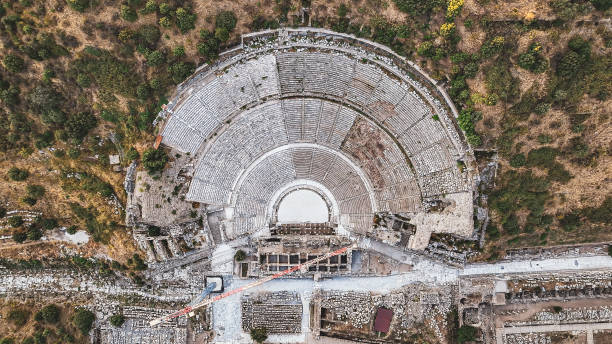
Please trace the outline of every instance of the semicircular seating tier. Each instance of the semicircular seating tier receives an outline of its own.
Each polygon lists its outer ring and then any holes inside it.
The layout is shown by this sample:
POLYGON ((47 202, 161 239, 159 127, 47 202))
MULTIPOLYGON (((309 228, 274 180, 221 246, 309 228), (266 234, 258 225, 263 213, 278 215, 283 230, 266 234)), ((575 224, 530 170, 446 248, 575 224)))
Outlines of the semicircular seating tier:
POLYGON ((412 213, 423 211, 425 200, 460 193, 471 193, 472 181, 470 169, 463 168, 472 158, 468 147, 442 102, 407 73, 385 59, 365 53, 346 44, 331 44, 309 39, 289 40, 266 45, 243 46, 240 51, 213 68, 198 73, 180 87, 180 91, 164 113, 166 120, 161 134, 163 143, 198 159, 187 196, 188 200, 234 208, 234 234, 239 235, 267 225, 271 198, 279 189, 295 180, 313 180, 328 188, 338 203, 341 219, 353 231, 366 232, 375 212, 412 213))

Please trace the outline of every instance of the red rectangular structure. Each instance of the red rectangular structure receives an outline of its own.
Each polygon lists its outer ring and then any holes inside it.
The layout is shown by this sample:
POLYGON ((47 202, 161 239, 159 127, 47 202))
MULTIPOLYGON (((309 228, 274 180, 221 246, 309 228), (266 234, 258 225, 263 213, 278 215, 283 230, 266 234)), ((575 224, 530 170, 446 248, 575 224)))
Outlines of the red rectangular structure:
POLYGON ((154 143, 154 148, 157 149, 158 149, 159 145, 160 145, 163 138, 162 135, 157 135, 156 139, 154 143))
POLYGON ((387 333, 389 331, 392 317, 394 313, 390 310, 385 308, 378 308, 377 312, 374 325, 374 329, 379 332, 387 333))

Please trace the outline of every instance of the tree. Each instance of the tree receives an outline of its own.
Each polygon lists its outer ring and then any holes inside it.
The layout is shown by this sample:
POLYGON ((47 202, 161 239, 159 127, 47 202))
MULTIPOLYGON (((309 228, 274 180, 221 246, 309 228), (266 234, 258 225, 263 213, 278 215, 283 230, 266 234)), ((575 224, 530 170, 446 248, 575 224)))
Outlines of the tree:
POLYGON ((23 59, 17 55, 13 54, 9 54, 4 57, 3 62, 4 65, 7 70, 14 73, 17 73, 22 72, 25 66, 25 63, 23 59))
POLYGON ((189 76, 194 73, 195 67, 193 63, 180 61, 180 62, 175 63, 168 67, 168 71, 171 75, 173 81, 177 84, 181 83, 184 80, 189 76))
POLYGON ((474 341, 476 338, 477 330, 475 327, 464 325, 459 328, 457 332, 457 340, 459 344, 469 341, 474 341))
POLYGON ((123 315, 121 314, 115 314, 110 317, 110 324, 116 327, 121 327, 125 321, 125 319, 123 315))
POLYGON ((17 231, 12 234, 12 238, 14 241, 18 243, 22 243, 26 241, 27 239, 27 232, 23 231, 17 231))
POLYGON ((139 43, 143 44, 153 49, 155 48, 161 36, 159 29, 156 25, 143 25, 136 30, 136 35, 138 39, 139 43))
POLYGON ((155 236, 160 236, 161 234, 161 228, 157 226, 150 225, 148 228, 148 236, 154 237, 155 236))
POLYGON ((176 19, 176 23, 181 32, 181 33, 185 33, 195 28, 196 15, 183 8, 179 8, 175 11, 176 19))
POLYGON ((143 154, 142 163, 145 168, 149 174, 154 174, 159 173, 163 170, 165 166, 168 161, 168 157, 165 151, 161 149, 147 149, 143 154))
POLYGON ((29 174, 28 170, 15 167, 11 167, 8 172, 7 174, 9 178, 10 179, 14 181, 23 181, 27 179, 29 175, 29 174))
POLYGON ((90 331, 95 320, 95 314, 89 310, 81 308, 77 310, 73 318, 73 324, 80 330, 83 335, 87 335, 89 331, 90 331))
POLYGON ((590 1, 594 7, 598 10, 603 11, 607 11, 611 6, 612 8, 612 0, 590 0, 590 1))
POLYGON ((0 340, 0 344, 13 344, 15 343, 13 338, 11 337, 5 337, 0 340))
POLYGON ((222 11, 217 14, 215 20, 215 27, 218 28, 223 28, 227 30, 228 34, 235 28, 237 23, 237 19, 235 15, 232 11, 222 11))
POLYGON ((97 119, 89 112, 81 112, 71 116, 66 122, 65 127, 67 135, 72 139, 79 142, 87 135, 90 130, 96 127, 97 123, 97 119))
POLYGON ((34 241, 39 240, 42 236, 43 234, 41 230, 33 226, 32 226, 28 229, 27 234, 28 241, 29 240, 34 241))
POLYGON ((12 216, 8 218, 8 223, 11 227, 16 228, 21 226, 24 222, 23 218, 20 216, 12 216))
POLYGON ((234 259, 237 261, 244 261, 242 260, 246 259, 246 254, 243 250, 239 250, 235 252, 234 259))
POLYGON ((250 335, 252 339, 258 343, 263 343, 267 338, 268 337, 266 328, 255 328, 250 331, 250 335))
POLYGON ((77 234, 76 233, 78 229, 79 228, 75 225, 70 225, 72 226, 69 226, 66 230, 67 233, 71 235, 77 234))
POLYGON ((160 51, 155 50, 147 54, 146 55, 146 61, 147 65, 152 66, 158 66, 164 63, 165 62, 165 58, 164 54, 160 51))
POLYGON ((56 323, 58 322, 60 318, 60 314, 61 310, 58 306, 54 304, 50 304, 42 308, 39 312, 37 318, 39 318, 43 321, 47 323, 56 323))

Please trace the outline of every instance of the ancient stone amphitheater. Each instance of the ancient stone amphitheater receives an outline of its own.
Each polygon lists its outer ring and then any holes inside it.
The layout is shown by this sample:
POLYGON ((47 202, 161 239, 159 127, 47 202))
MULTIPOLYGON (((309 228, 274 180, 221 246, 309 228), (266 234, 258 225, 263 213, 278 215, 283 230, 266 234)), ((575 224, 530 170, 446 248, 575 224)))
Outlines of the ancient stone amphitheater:
POLYGON ((432 232, 449 232, 468 237, 473 231, 473 190, 475 171, 473 154, 456 124, 457 111, 441 88, 415 65, 376 43, 329 31, 309 28, 273 30, 244 35, 239 46, 222 54, 217 64, 201 66, 192 77, 179 86, 174 97, 158 117, 162 144, 193 157, 194 162, 187 200, 225 208, 227 216, 224 226, 225 236, 230 239, 252 233, 273 224, 279 199, 292 190, 303 188, 313 190, 323 197, 329 206, 329 221, 348 233, 363 235, 372 229, 375 215, 382 213, 400 214, 418 228, 409 246, 413 248, 425 248, 432 232))

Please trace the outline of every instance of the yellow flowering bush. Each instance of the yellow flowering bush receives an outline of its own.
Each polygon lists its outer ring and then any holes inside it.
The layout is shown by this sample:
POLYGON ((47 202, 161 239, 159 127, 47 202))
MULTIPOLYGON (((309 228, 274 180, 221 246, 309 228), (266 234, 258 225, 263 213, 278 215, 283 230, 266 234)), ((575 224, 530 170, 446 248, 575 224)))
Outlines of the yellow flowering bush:
POLYGON ((464 0, 450 0, 448 4, 446 16, 447 18, 451 19, 457 16, 460 12, 463 6, 464 2, 464 0))
POLYGON ((440 28, 440 34, 444 37, 448 37, 454 33, 456 28, 455 24, 453 23, 444 23, 440 28))

